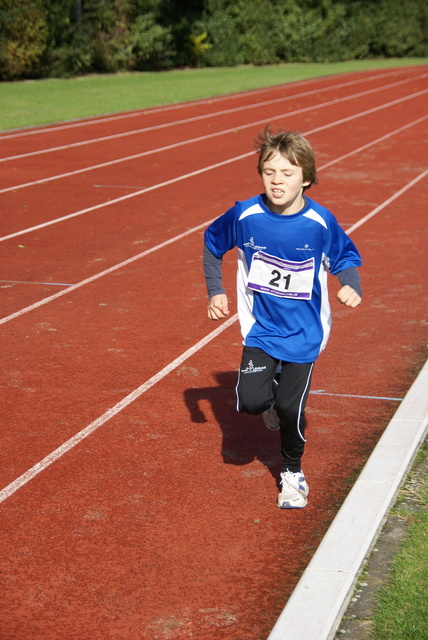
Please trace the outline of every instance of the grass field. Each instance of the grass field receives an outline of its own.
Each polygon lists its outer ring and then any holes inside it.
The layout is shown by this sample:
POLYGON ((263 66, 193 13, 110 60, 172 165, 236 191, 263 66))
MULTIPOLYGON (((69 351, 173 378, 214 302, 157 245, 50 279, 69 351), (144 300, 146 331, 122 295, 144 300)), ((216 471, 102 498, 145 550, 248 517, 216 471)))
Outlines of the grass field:
POLYGON ((153 106, 186 101, 302 80, 317 77, 369 69, 428 64, 428 59, 398 59, 354 61, 325 64, 283 64, 258 67, 252 66, 221 68, 188 69, 151 73, 129 73, 113 75, 96 75, 67 79, 52 79, 33 81, 5 82, 1 84, 0 99, 0 130, 4 130, 82 118, 95 115, 140 109, 153 106))
MULTIPOLYGON (((373 637, 377 640, 422 640, 428 638, 428 622, 426 604, 426 597, 428 586, 428 547, 426 543, 428 527, 428 482, 427 478, 414 488, 412 481, 412 472, 409 477, 398 497, 393 513, 409 523, 408 535, 401 550, 394 560, 392 574, 389 580, 380 593, 374 620, 373 637), (410 508, 400 503, 408 497, 419 505, 419 509, 410 508)), ((422 448, 418 455, 426 460, 427 453, 422 448)))

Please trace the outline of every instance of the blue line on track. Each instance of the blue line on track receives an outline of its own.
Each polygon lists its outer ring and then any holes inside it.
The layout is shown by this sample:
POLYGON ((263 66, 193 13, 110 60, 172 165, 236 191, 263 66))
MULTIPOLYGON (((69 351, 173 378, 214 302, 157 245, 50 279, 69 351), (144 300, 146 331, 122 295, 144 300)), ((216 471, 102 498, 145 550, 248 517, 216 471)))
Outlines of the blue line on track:
POLYGON ((323 390, 314 390, 309 392, 312 394, 319 395, 337 396, 342 397, 370 399, 393 401, 401 402, 402 400, 401 398, 387 397, 369 396, 349 394, 345 394, 329 393, 323 390))
POLYGON ((135 189, 139 190, 145 187, 140 186, 124 185, 103 185, 93 184, 95 185, 91 185, 95 188, 116 188, 131 189, 135 189))
POLYGON ((42 285, 63 286, 73 286, 72 284, 68 283, 64 283, 44 282, 40 282, 20 281, 16 281, 0 280, 0 282, 14 284, 35 284, 42 285))

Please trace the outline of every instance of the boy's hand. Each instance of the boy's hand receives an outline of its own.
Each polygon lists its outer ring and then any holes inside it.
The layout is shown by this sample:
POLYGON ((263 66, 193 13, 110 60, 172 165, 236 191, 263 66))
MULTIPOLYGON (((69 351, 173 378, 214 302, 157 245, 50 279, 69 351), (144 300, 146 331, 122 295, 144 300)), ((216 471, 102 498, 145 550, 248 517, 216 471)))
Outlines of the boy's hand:
POLYGON ((209 300, 208 305, 208 317, 213 320, 217 320, 226 318, 229 314, 228 301, 226 294, 219 294, 214 296, 209 300))
POLYGON ((348 307, 354 308, 358 306, 362 300, 360 296, 353 288, 348 285, 346 285, 341 288, 337 294, 337 300, 342 304, 348 307))

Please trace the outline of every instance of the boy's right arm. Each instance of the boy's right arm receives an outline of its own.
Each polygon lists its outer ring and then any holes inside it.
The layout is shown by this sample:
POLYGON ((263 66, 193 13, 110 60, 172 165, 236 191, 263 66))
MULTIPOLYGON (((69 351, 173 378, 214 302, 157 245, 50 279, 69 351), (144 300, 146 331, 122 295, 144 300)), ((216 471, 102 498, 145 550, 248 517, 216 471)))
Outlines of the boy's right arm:
POLYGON ((222 286, 222 259, 215 256, 204 243, 204 274, 206 282, 209 299, 208 304, 208 317, 213 320, 225 319, 229 314, 228 301, 225 290, 222 286))

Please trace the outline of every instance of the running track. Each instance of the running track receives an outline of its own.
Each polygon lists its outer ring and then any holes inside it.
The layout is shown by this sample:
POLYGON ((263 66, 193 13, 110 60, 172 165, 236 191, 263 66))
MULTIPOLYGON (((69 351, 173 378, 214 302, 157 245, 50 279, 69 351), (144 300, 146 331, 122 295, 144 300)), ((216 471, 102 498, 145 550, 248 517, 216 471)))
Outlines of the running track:
MULTIPOLYGON (((30 130, 0 133, 2 371, 1 487, 0 640, 119 640, 264 640, 359 472, 423 363, 426 340, 426 215, 424 209, 427 175, 422 144, 425 130, 428 67, 364 72, 301 82, 231 96, 30 130), (276 508, 276 483, 280 467, 278 434, 267 432, 259 418, 235 414, 234 386, 241 347, 236 316, 220 325, 206 319, 206 297, 200 262, 202 235, 207 223, 235 202, 260 190, 251 142, 266 123, 301 131, 311 140, 317 154, 320 184, 308 194, 332 209, 363 253, 364 304, 353 312, 335 304, 336 279, 330 278, 334 324, 329 344, 316 366, 308 410, 308 442, 304 468, 312 489, 307 509, 285 513, 276 508)), ((235 255, 225 257, 225 283, 234 302, 235 255)))

